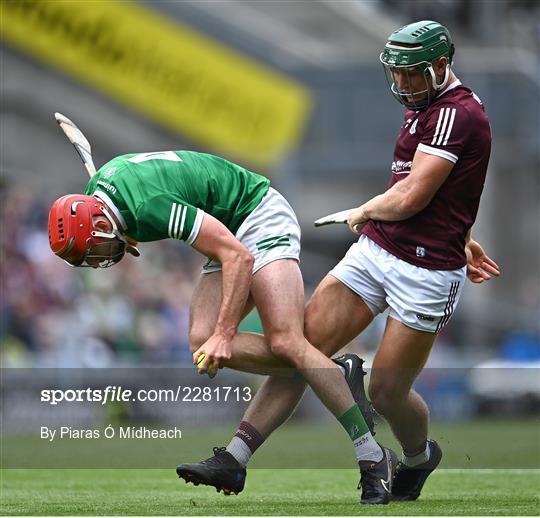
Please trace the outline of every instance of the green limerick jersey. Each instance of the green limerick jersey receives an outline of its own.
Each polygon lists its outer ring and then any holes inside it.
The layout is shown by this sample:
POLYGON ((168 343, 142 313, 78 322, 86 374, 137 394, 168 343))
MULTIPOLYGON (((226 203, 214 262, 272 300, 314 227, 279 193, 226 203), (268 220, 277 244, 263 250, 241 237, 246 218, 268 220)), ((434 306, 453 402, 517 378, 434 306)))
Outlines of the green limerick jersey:
POLYGON ((129 236, 141 242, 171 238, 183 240, 190 244, 196 239, 205 213, 210 214, 221 222, 234 234, 247 216, 255 209, 269 189, 269 180, 224 159, 208 154, 186 151, 159 152, 123 155, 113 159, 100 168, 86 186, 85 194, 97 196, 114 209, 129 236))

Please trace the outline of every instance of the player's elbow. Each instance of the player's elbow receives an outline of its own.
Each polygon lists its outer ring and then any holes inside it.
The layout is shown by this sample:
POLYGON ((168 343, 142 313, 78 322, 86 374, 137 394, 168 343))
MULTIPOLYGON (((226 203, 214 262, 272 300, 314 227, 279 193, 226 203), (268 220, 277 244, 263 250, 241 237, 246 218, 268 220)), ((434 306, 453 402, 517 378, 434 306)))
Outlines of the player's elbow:
POLYGON ((227 255, 226 261, 238 268, 251 271, 253 267, 255 260, 253 254, 251 254, 247 248, 243 247, 230 252, 227 255))
POLYGON ((252 269, 255 260, 253 255, 245 246, 238 242, 236 244, 230 245, 227 247, 222 247, 221 253, 217 255, 218 260, 220 261, 225 268, 229 265, 233 265, 237 268, 246 269, 252 269))
POLYGON ((255 259, 252 253, 251 253, 246 249, 242 251, 241 251, 238 256, 237 261, 241 264, 247 269, 252 270, 255 260, 255 259))

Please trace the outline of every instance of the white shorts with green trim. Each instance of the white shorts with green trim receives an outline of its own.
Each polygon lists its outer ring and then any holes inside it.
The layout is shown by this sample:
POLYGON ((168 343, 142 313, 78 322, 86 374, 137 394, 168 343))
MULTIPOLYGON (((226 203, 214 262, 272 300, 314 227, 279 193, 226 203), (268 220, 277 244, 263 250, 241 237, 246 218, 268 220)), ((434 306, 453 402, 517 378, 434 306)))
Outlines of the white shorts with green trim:
MULTIPOLYGON (((253 254, 255 260, 252 273, 255 273, 264 266, 276 260, 289 258, 299 261, 301 232, 299 224, 293 209, 284 197, 276 190, 271 187, 255 209, 243 222, 234 236, 253 254)), ((221 263, 215 260, 209 260, 203 267, 203 273, 211 273, 222 269, 221 263)))
POLYGON ((408 263, 387 252, 366 236, 362 235, 357 242, 352 245, 342 260, 329 273, 340 281, 361 297, 375 316, 390 307, 389 316, 414 329, 438 334, 449 321, 459 300, 466 277, 466 267, 450 271, 425 269, 408 263))

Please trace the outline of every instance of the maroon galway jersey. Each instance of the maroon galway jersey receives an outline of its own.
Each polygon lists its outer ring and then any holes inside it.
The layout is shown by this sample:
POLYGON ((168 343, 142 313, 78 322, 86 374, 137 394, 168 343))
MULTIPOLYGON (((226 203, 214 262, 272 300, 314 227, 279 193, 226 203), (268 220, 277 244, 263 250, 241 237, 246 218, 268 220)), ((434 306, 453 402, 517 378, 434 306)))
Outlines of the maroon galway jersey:
POLYGON ((491 135, 489 122, 481 102, 473 92, 456 81, 440 94, 426 110, 418 112, 407 110, 395 147, 391 178, 388 188, 405 178, 409 173, 416 150, 445 158, 455 164, 449 175, 426 208, 410 218, 400 221, 371 221, 363 228, 363 233, 393 255, 407 262, 424 268, 440 270, 454 270, 466 265, 465 236, 475 220, 484 183, 491 149, 491 135))

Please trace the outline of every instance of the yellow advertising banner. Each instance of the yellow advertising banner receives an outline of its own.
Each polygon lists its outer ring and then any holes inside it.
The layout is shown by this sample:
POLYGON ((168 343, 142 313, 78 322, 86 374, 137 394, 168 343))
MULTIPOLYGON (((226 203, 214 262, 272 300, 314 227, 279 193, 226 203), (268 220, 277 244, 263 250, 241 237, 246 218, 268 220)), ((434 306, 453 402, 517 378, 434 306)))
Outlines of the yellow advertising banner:
POLYGON ((270 165, 292 148, 301 136, 311 105, 310 92, 299 83, 203 35, 144 6, 127 1, 49 0, 1 0, 1 31, 2 39, 71 74, 164 126, 194 141, 223 153, 263 165, 270 165))

